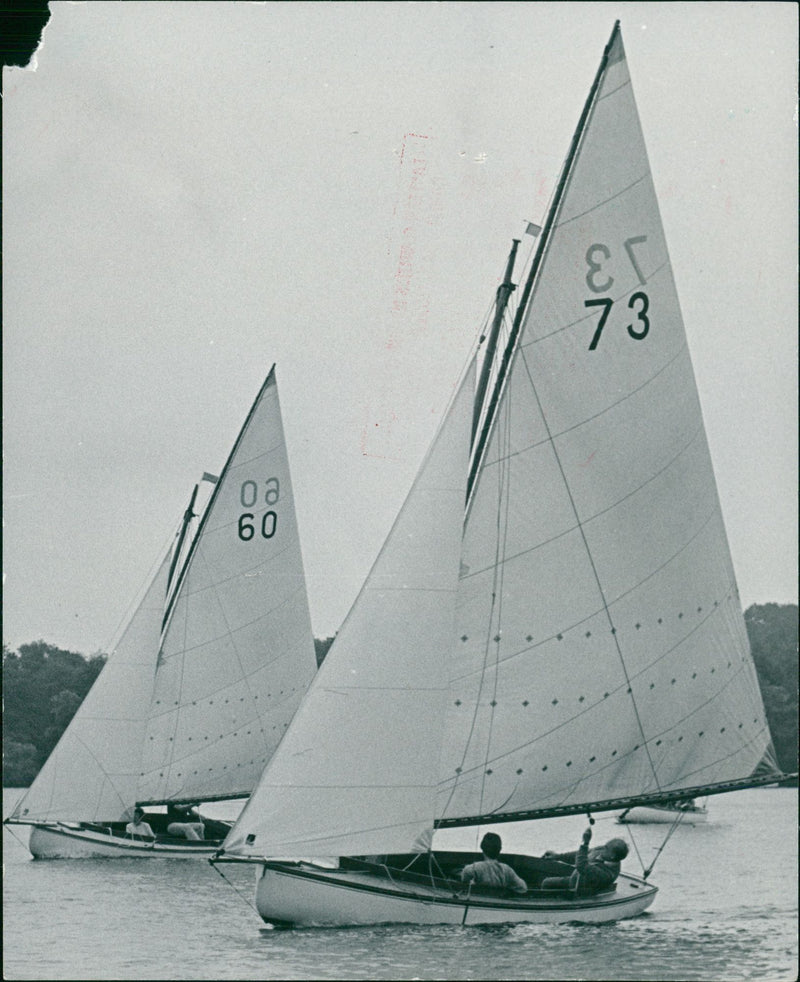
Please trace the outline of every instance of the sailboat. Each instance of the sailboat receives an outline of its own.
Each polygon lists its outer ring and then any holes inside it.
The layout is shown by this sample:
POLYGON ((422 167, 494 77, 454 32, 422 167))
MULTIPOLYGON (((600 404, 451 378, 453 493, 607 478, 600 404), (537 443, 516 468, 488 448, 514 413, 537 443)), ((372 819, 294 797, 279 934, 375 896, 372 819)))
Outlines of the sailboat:
MULTIPOLYGON (((618 22, 602 57, 536 245, 507 341, 478 360, 470 360, 407 498, 352 608, 272 759, 213 863, 252 862, 256 872, 255 906, 263 920, 278 925, 358 925, 382 923, 608 922, 639 915, 653 903, 657 889, 647 878, 623 874, 603 892, 546 886, 547 858, 513 854, 501 856, 529 887, 522 895, 461 882, 460 871, 478 855, 432 848, 435 830, 607 811, 774 782, 779 777, 742 614, 680 311, 618 22)), ((508 279, 498 291, 498 307, 515 288, 508 279)))
POLYGON ((667 824, 678 823, 688 825, 704 824, 707 820, 708 814, 706 805, 696 803, 695 799, 690 798, 663 805, 644 805, 625 809, 617 817, 617 822, 621 824, 667 824))
POLYGON ((98 678, 43 767, 7 821, 32 826, 29 847, 35 858, 141 857, 207 858, 219 845, 232 824, 205 820, 202 838, 194 840, 168 834, 170 821, 162 809, 144 813, 155 838, 125 832, 135 807, 193 804, 248 797, 273 753, 316 670, 316 658, 274 365, 258 393, 220 476, 203 475, 214 486, 193 536, 189 535, 198 490, 197 485, 176 536, 98 678))

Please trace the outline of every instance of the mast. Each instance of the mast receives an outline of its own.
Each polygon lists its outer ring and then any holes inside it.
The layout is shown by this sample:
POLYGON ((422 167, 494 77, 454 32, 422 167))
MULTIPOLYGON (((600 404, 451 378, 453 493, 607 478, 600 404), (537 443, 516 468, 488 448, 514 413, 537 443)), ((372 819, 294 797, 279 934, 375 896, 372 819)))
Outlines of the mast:
POLYGON ((501 324, 511 294, 517 287, 511 281, 517 249, 520 243, 520 239, 513 239, 503 281, 497 289, 495 317, 492 326, 485 354, 475 399, 471 440, 471 447, 475 446, 475 439, 494 358, 501 324))
POLYGON ((180 556, 187 531, 192 518, 196 517, 194 507, 199 488, 198 483, 194 487, 188 507, 184 513, 182 525, 169 569, 166 592, 169 596, 169 591, 172 584, 174 572, 180 556))
POLYGON ((473 458, 467 486, 467 499, 469 503, 479 468, 494 421, 498 404, 508 373, 509 366, 516 347, 533 288, 542 263, 572 169, 601 82, 607 67, 609 55, 619 32, 620 24, 618 19, 614 25, 573 137, 533 260, 498 373, 491 399, 473 458))

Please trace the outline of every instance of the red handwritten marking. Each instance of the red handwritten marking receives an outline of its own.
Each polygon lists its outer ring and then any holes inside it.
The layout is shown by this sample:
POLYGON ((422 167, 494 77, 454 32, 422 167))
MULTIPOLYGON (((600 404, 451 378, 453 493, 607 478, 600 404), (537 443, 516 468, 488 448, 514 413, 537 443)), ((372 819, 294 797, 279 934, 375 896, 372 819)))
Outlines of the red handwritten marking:
MULTIPOLYGON (((421 183, 427 172, 427 162, 421 154, 422 148, 415 147, 411 158, 411 174, 403 212, 404 224, 397 269, 395 275, 395 290, 392 308, 398 311, 406 310, 412 274, 414 269, 414 250, 413 233, 414 223, 420 219, 424 205, 421 183)), ((411 140, 428 140, 431 136, 415 133, 405 133, 400 154, 400 168, 407 166, 406 152, 412 150, 411 140)))

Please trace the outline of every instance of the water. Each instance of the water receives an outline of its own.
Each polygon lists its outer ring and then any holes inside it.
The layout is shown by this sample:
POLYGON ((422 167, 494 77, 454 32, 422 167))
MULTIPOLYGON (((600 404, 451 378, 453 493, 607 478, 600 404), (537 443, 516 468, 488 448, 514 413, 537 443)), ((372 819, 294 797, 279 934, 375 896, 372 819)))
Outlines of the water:
MULTIPOLYGON (((276 931, 266 927, 252 908, 253 874, 247 869, 224 867, 229 885, 205 861, 135 860, 33 861, 14 835, 27 839, 26 830, 4 828, 4 979, 58 980, 153 979, 461 979, 754 980, 781 982, 798 977, 797 922, 797 789, 762 789, 709 798, 709 824, 677 829, 650 877, 661 889, 651 910, 637 919, 606 926, 398 927, 276 931)), ((585 824, 583 817, 498 827, 507 851, 575 848, 585 824)), ((649 863, 665 834, 666 826, 634 826, 633 833, 642 858, 649 863)), ((442 836, 441 844, 475 848, 475 830, 457 830, 442 836)), ((602 815, 595 826, 596 843, 626 831, 602 815)), ((20 792, 5 791, 4 815, 10 811, 20 792)), ((624 865, 629 872, 640 871, 634 849, 624 865)))

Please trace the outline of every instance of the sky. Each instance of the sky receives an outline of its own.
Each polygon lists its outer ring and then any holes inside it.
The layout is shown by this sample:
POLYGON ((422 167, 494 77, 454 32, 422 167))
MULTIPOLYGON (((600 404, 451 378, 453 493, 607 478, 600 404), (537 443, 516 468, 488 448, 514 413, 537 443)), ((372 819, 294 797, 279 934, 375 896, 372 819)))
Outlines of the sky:
POLYGON ((797 6, 783 2, 565 3, 300 3, 94 2, 54 2, 33 69, 4 69, 3 641, 12 648, 37 639, 86 654, 109 650, 204 470, 218 474, 266 373, 275 362, 315 636, 331 636, 343 621, 396 515, 493 302, 511 242, 532 221, 540 224, 612 25, 619 18, 688 335, 742 603, 797 603, 797 6))

